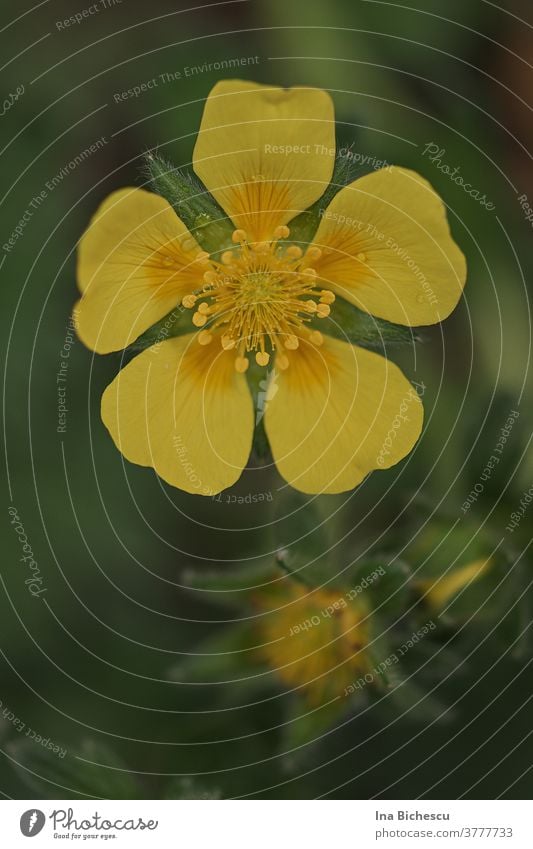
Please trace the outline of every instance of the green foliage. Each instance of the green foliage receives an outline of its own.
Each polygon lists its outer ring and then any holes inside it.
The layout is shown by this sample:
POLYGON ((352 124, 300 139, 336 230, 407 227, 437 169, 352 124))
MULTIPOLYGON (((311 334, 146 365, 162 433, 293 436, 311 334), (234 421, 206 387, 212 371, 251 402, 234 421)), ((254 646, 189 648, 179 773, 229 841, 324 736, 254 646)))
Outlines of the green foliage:
POLYGON ((83 739, 78 752, 68 749, 66 756, 62 758, 30 740, 17 741, 8 745, 14 767, 24 783, 36 798, 56 798, 135 799, 143 797, 142 789, 133 773, 129 773, 126 767, 109 746, 90 739, 83 739))

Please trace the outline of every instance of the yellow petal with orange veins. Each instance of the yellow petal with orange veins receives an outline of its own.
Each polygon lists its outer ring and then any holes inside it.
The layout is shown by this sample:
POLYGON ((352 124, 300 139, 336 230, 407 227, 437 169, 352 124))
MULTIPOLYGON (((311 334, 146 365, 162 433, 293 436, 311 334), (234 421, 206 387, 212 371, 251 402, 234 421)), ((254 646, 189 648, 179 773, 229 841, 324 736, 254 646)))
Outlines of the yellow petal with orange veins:
POLYGON ((76 306, 77 329, 81 339, 91 349, 101 353, 119 350, 130 344, 147 329, 177 306, 184 295, 197 287, 201 274, 201 263, 196 262, 200 248, 167 201, 155 194, 137 188, 127 188, 113 193, 100 206, 80 242, 77 272, 82 297, 76 306))
POLYGON ((390 167, 362 177, 340 191, 334 198, 323 214, 319 228, 313 240, 324 252, 314 266, 323 282, 357 307, 382 319, 409 326, 428 325, 444 320, 455 307, 461 296, 466 277, 466 260, 451 236, 443 202, 428 182, 415 172, 402 168, 390 167))
POLYGON ((376 353, 324 336, 323 346, 317 348, 302 338, 297 352, 292 355, 289 369, 277 375, 278 390, 265 411, 265 426, 275 462, 283 478, 293 487, 306 493, 339 493, 355 488, 371 470, 389 468, 410 453, 420 434, 423 420, 423 408, 417 393, 396 365, 376 353))
POLYGON ((216 84, 207 99, 200 129, 193 156, 194 170, 237 227, 245 231, 251 242, 273 239, 276 230, 312 204, 323 194, 332 176, 335 146, 333 105, 330 96, 324 91, 306 87, 286 89, 237 80, 225 80, 216 84))
POLYGON ((140 465, 153 467, 159 476, 172 485, 193 494, 212 495, 228 487, 238 480, 250 454, 254 424, 253 402, 244 376, 238 374, 234 367, 234 357, 219 347, 197 345, 195 335, 188 335, 166 341, 139 354, 120 372, 104 393, 102 400, 102 418, 118 448, 127 459, 140 465))

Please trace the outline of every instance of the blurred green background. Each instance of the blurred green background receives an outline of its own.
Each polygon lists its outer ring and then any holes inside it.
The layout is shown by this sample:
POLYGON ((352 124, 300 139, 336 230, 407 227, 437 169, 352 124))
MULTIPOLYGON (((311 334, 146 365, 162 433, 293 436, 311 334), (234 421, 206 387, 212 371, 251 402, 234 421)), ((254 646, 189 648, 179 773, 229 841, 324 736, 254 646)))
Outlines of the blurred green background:
MULTIPOLYGON (((415 0, 416 5, 362 0, 240 0, 187 11, 159 0, 102 4, 79 23, 60 24, 88 4, 49 0, 32 10, 28 3, 4 2, 2 39, 4 111, 2 118, 2 245, 29 209, 22 236, 1 255, 5 372, 6 476, 0 630, 0 748, 0 792, 14 798, 217 796, 393 798, 530 797, 532 792, 530 600, 532 507, 512 534, 505 528, 533 479, 531 452, 530 308, 532 227, 518 199, 525 194, 533 206, 532 132, 533 22, 530 3, 509 2, 504 10, 483 0, 415 0), (354 494, 322 500, 317 510, 338 545, 327 562, 333 579, 361 553, 378 559, 410 542, 409 565, 414 570, 435 550, 440 571, 464 557, 464 545, 475 539, 477 556, 505 552, 501 581, 485 617, 482 585, 467 610, 438 637, 447 650, 430 661, 431 679, 420 684, 451 709, 442 720, 419 707, 408 710, 361 701, 323 738, 294 750, 289 719, 306 708, 274 678, 249 681, 245 666, 214 674, 223 684, 195 683, 185 677, 207 638, 223 652, 231 626, 222 620, 247 616, 183 589, 191 570, 260 563, 279 547, 297 546, 295 527, 283 518, 289 496, 276 472, 266 467, 245 472, 234 493, 270 492, 271 503, 235 505, 186 495, 163 484, 151 471, 124 462, 99 419, 99 396, 120 368, 120 354, 97 358, 75 340, 68 359, 66 431, 58 434, 57 375, 75 298, 75 244, 100 201, 116 187, 141 184, 142 155, 154 147, 180 167, 189 165, 205 98, 218 78, 236 76, 285 86, 310 85, 327 88, 335 101, 339 139, 363 154, 415 169, 429 179, 445 200, 454 237, 468 258, 469 275, 464 300, 445 325, 425 330, 423 344, 391 353, 410 379, 425 383, 426 431, 411 457, 389 472, 376 472, 354 494), (471 510, 460 509, 479 478, 511 410, 521 412, 500 464, 471 510), (14 504, 40 569, 46 593, 32 598, 8 508, 14 504), (437 144, 445 162, 494 203, 494 211, 484 208, 423 154, 427 144, 437 144), (15 719, 68 750, 63 759, 17 730, 15 719), (213 63, 259 57, 237 71, 208 69, 213 63), (102 137, 100 147, 72 171, 67 163, 102 137), (116 95, 155 78, 157 85, 123 101, 116 95)), ((317 536, 315 552, 327 544, 317 536)))

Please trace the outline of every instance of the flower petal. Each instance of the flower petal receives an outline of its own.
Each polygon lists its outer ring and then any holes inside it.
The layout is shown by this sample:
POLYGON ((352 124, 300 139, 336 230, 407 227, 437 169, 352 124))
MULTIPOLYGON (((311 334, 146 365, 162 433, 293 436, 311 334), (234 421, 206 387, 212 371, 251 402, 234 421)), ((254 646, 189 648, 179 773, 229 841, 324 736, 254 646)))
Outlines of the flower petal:
POLYGON ((193 157, 194 171, 239 229, 244 229, 251 240, 270 239, 277 225, 285 224, 319 198, 329 183, 333 171, 335 142, 333 104, 328 94, 321 90, 310 88, 285 89, 236 80, 225 80, 216 84, 207 100, 193 157))
POLYGON ((423 409, 417 393, 396 365, 375 353, 326 336, 323 344, 319 349, 301 339, 298 351, 291 356, 289 368, 277 373, 278 389, 267 406, 265 413, 265 426, 277 467, 282 475, 293 487, 306 493, 338 493, 352 489, 373 469, 390 467, 407 455, 417 441, 422 427, 423 409))
POLYGON ((252 399, 244 376, 237 373, 234 367, 234 356, 212 343, 208 346, 199 346, 196 335, 187 335, 163 342, 146 350, 132 360, 106 389, 102 399, 102 418, 118 448, 129 461, 142 465, 153 466, 159 476, 172 485, 193 494, 211 495, 231 486, 240 476, 250 454, 254 424, 252 399))
POLYGON ((314 241, 324 252, 315 266, 319 274, 328 285, 361 309, 389 321, 412 326, 434 324, 446 318, 455 307, 461 295, 466 276, 466 263, 463 255, 451 237, 443 202, 427 181, 413 171, 391 166, 358 179, 337 194, 324 213, 314 241))
POLYGON ((198 286, 203 273, 194 259, 201 249, 167 201, 158 195, 139 189, 127 188, 111 194, 98 209, 80 243, 78 259, 78 284, 83 296, 76 306, 77 329, 83 342, 98 353, 106 353, 124 348, 177 305, 183 295, 198 286))

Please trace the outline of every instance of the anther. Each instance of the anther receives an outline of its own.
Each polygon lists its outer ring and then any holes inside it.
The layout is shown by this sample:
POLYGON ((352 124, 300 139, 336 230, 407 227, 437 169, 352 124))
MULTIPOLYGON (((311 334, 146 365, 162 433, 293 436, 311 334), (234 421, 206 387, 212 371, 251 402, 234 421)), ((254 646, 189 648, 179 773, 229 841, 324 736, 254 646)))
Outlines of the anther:
POLYGON ((304 302, 304 306, 307 311, 311 313, 315 313, 317 310, 317 305, 315 301, 311 300, 308 300, 304 302))
POLYGON ((282 370, 286 370, 289 365, 289 360, 287 356, 283 354, 277 354, 275 361, 277 367, 282 370))
POLYGON ((327 317, 330 313, 330 306, 327 304, 323 303, 319 303, 317 307, 317 317, 319 318, 323 318, 327 317))
POLYGON ((323 344, 324 340, 323 336, 321 332, 317 330, 311 332, 309 337, 311 342, 316 346, 320 346, 323 344))
POLYGON ((286 255, 292 258, 297 259, 301 258, 303 253, 301 248, 296 245, 292 245, 286 249, 286 255))
POLYGON ((270 360, 270 356, 268 352, 262 351, 258 351, 255 356, 256 363, 260 366, 267 366, 270 360))
POLYGON ((306 278, 311 280, 315 280, 317 276, 317 273, 315 269, 311 267, 307 267, 302 273, 302 276, 306 278))
POLYGON ((246 241, 246 232, 242 229, 236 229, 232 234, 232 242, 236 244, 242 243, 242 242, 246 241))
POLYGON ((287 349, 292 350, 296 350, 299 346, 299 341, 297 336, 293 334, 289 334, 284 340, 284 344, 287 349))
POLYGON ((209 253, 205 251, 201 251, 196 254, 195 261, 196 261, 200 263, 205 263, 208 259, 209 261, 209 253))
POLYGON ((195 326, 200 327, 204 326, 207 321, 207 316, 199 312, 195 312, 192 317, 192 321, 195 326))
POLYGON ((223 335, 221 338, 221 344, 224 350, 230 350, 234 348, 236 344, 234 339, 227 335, 223 335))
POLYGON ((195 241, 189 237, 187 237, 181 242, 181 246, 184 252, 188 252, 194 249, 195 245, 195 241))
POLYGON ((230 250, 228 250, 223 252, 221 256, 221 260, 223 264, 228 265, 232 264, 234 257, 234 253, 230 250))
POLYGON ((277 239, 287 239, 290 233, 290 228, 285 225, 281 225, 276 227, 274 231, 274 237, 277 239))
POLYGON ((331 304, 335 302, 336 297, 334 293, 329 290, 323 290, 320 294, 320 303, 327 304, 331 304))
POLYGON ((202 314, 207 315, 209 312, 210 308, 208 303, 204 301, 205 302, 201 302, 198 306, 198 312, 202 314))
POLYGON ((189 308, 193 308, 196 302, 197 298, 194 294, 188 294, 183 297, 182 301, 182 305, 186 308, 191 309, 189 308))
POLYGON ((213 339, 212 334, 208 330, 204 330, 199 333, 198 337, 198 341, 200 345, 206 346, 206 345, 210 344, 213 339))
POLYGON ((237 372, 244 373, 248 369, 249 363, 248 359, 245 357, 237 357, 234 362, 234 366, 237 372))
POLYGON ((316 246, 310 246, 306 252, 305 258, 313 262, 319 260, 322 255, 322 250, 316 246))

